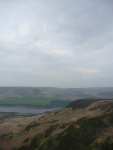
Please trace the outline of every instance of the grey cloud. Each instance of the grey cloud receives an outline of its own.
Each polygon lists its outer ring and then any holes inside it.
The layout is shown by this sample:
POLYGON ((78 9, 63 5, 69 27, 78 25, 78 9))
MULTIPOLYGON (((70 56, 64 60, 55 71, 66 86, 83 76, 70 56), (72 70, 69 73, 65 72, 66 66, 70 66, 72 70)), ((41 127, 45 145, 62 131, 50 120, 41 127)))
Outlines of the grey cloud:
POLYGON ((31 0, 23 0, 19 1, 9 0, 11 1, 5 0, 7 1, 0 1, 0 61, 1 77, 0 79, 1 85, 14 85, 37 86, 56 86, 63 87, 102 86, 108 86, 107 81, 111 85, 110 81, 112 72, 112 63, 113 65, 112 57, 113 51, 112 53, 113 43, 112 45, 113 37, 113 21, 112 16, 113 12, 112 5, 112 1, 84 0, 79 1, 75 0, 56 0, 43 0, 36 1, 38 0, 29 1, 31 0), (6 81, 3 84, 2 80, 6 81), (102 81, 105 79, 104 84, 102 81))

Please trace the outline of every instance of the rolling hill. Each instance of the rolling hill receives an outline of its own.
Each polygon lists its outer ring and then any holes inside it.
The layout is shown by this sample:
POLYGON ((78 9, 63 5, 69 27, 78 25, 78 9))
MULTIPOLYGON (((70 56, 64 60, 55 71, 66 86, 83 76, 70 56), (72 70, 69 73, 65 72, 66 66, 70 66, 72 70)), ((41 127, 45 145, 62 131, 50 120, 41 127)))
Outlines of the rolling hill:
POLYGON ((12 105, 16 106, 20 106, 35 107, 53 107, 64 106, 68 104, 68 102, 69 104, 71 99, 70 99, 65 96, 58 93, 52 92, 50 92, 41 88, 29 87, 0 87, 0 106, 3 105, 14 106, 12 105))
POLYGON ((79 99, 96 98, 101 99, 105 98, 106 99, 113 99, 113 89, 112 87, 106 88, 67 88, 63 89, 65 88, 46 87, 0 87, 0 105, 10 105, 10 106, 14 105, 18 106, 39 107, 49 107, 64 106, 70 103, 70 101, 73 101, 79 99))

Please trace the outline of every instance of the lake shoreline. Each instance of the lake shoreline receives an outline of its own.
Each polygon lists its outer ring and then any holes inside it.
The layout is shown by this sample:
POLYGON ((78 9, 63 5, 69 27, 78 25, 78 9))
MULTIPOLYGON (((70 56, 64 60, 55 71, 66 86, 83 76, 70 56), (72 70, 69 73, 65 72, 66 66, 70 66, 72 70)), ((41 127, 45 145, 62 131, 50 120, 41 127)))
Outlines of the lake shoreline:
POLYGON ((34 106, 32 105, 28 106, 24 105, 26 106, 22 105, 15 105, 9 104, 3 105, 5 104, 1 105, 0 103, 0 108, 7 107, 14 107, 27 108, 40 109, 49 109, 59 107, 66 107, 64 106, 34 106))
POLYGON ((2 105, 1 107, 0 105, 0 113, 5 112, 19 113, 24 114, 28 114, 26 113, 31 114, 41 114, 46 112, 50 112, 61 109, 62 108, 64 107, 55 107, 49 108, 45 107, 47 108, 37 107, 32 107, 18 106, 13 106, 9 105, 11 106, 7 105, 6 107, 6 105, 2 105))

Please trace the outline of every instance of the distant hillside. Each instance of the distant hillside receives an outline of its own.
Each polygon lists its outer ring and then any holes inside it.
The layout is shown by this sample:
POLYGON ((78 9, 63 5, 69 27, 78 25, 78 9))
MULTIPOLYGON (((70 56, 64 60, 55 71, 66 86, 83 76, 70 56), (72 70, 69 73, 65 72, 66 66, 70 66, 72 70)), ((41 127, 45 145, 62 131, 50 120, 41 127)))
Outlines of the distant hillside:
POLYGON ((50 92, 55 93, 57 93, 63 96, 66 96, 67 98, 75 100, 75 99, 79 99, 92 98, 102 98, 100 99, 107 98, 109 99, 113 98, 113 87, 99 87, 83 88, 63 88, 47 87, 39 87, 39 89, 50 92))
POLYGON ((19 114, 0 114, 0 146, 1 150, 113 150, 113 100, 101 99, 85 99, 83 100, 78 100, 71 103, 65 108, 55 111, 44 114, 33 116, 22 116, 19 114))
POLYGON ((40 107, 62 107, 70 103, 71 99, 70 99, 64 95, 58 93, 52 92, 49 91, 42 88, 30 87, 0 87, 0 105, 5 105, 12 106, 14 105, 19 106, 40 107))
POLYGON ((101 99, 105 98, 109 99, 113 99, 113 89, 112 87, 106 88, 68 88, 64 88, 46 87, 0 87, 0 105, 18 105, 43 107, 51 107, 60 106, 64 106, 68 104, 72 101, 79 99, 91 99, 89 98, 97 99, 101 99))
POLYGON ((41 97, 39 96, 48 97, 56 97, 58 96, 62 98, 67 98, 71 99, 76 98, 74 99, 82 98, 80 99, 85 98, 103 98, 107 97, 109 98, 113 98, 113 87, 103 88, 105 87, 101 88, 103 87, 97 88, 63 88, 47 87, 0 87, 0 98, 5 97, 19 96, 20 97, 41 97))
POLYGON ((105 92, 99 93, 99 96, 107 98, 113 98, 113 91, 109 91, 105 92))

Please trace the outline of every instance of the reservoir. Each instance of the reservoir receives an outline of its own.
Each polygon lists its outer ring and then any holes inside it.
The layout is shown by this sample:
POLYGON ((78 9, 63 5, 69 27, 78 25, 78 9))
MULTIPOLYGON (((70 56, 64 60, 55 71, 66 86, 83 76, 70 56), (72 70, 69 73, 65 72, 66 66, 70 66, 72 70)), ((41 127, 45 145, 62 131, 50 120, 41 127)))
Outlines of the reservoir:
POLYGON ((0 112, 12 112, 24 114, 39 114, 47 112, 56 110, 61 109, 61 107, 49 108, 35 108, 21 107, 16 107, 12 106, 14 107, 6 106, 8 107, 4 106, 0 106, 0 112))

